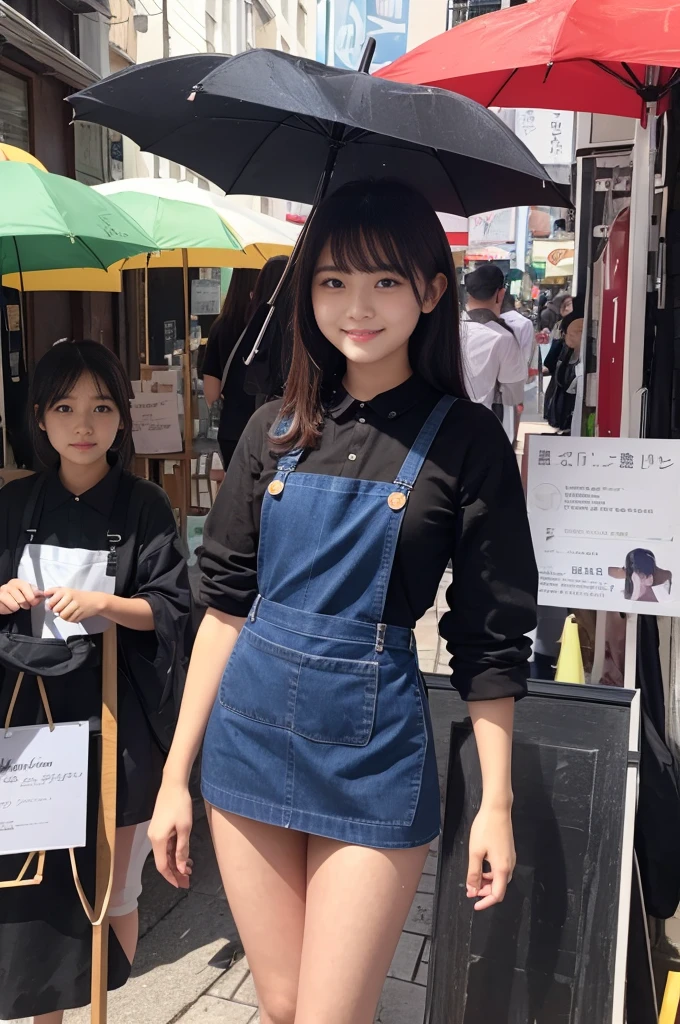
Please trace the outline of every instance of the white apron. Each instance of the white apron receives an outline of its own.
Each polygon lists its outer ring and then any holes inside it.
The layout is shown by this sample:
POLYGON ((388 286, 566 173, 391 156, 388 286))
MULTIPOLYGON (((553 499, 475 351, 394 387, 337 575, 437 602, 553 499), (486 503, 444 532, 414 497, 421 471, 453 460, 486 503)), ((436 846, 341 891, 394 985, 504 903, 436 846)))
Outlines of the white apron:
MULTIPOLYGON (((55 587, 64 587, 81 590, 104 592, 113 595, 115 586, 115 575, 106 575, 110 551, 78 548, 68 548, 54 545, 29 543, 24 547, 17 572, 17 578, 26 581, 39 591, 55 587)), ((109 620, 99 616, 90 617, 78 623, 67 622, 47 608, 45 601, 41 601, 37 606, 31 609, 32 636, 64 640, 71 636, 104 632, 110 624, 109 620)))

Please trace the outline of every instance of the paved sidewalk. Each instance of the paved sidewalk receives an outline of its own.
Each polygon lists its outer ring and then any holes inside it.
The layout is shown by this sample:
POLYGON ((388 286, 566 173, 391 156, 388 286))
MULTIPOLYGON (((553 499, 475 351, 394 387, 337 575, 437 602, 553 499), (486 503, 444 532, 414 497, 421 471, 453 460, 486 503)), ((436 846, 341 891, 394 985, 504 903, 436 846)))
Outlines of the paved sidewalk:
MULTIPOLYGON (((192 834, 192 855, 196 863, 190 891, 176 891, 157 874, 151 860, 144 867, 144 891, 140 903, 140 941, 131 979, 125 987, 109 995, 109 1024, 254 1024, 260 1024, 253 982, 219 878, 202 802, 195 801, 196 820, 192 834)), ((379 1024, 422 1024, 424 1016, 438 842, 434 842, 383 991, 376 1019, 379 1024)), ((440 778, 443 782, 448 746, 447 697, 438 692, 432 706, 440 778)), ((436 618, 434 609, 419 623, 418 640, 422 670, 432 672, 437 651, 436 618)), ((64 1024, 90 1024, 89 1008, 66 1012, 64 1024)), ((441 648, 439 670, 446 671, 446 650, 441 648)), ((442 598, 451 577, 444 579, 440 593, 442 598)), ((14 1024, 31 1024, 27 1018, 14 1024)))

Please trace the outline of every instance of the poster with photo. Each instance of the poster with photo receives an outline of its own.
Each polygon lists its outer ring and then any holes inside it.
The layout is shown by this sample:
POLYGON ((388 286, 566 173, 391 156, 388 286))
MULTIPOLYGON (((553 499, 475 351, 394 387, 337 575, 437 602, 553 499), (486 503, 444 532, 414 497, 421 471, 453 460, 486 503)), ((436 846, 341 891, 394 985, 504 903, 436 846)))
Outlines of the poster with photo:
POLYGON ((539 574, 539 605, 674 616, 680 615, 680 517, 677 506, 680 495, 680 441, 659 439, 590 438, 531 435, 526 499, 539 574))

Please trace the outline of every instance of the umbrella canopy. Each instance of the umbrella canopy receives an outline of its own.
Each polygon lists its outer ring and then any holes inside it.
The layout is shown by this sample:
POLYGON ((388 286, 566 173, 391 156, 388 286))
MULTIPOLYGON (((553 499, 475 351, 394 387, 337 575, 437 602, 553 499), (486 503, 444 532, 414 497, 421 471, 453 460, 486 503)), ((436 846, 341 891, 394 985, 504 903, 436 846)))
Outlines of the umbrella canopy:
POLYGON ((380 77, 396 82, 409 82, 449 89, 489 106, 512 108, 533 107, 581 111, 644 118, 646 103, 663 99, 678 76, 674 70, 680 67, 680 0, 536 0, 530 3, 475 18, 428 41, 378 72, 380 77), (662 68, 656 85, 646 86, 646 69, 651 67, 662 68))
MULTIPOLYGON (((118 204, 139 222, 157 242, 156 251, 148 260, 149 267, 181 267, 183 263, 182 248, 187 250, 188 266, 241 267, 259 268, 272 256, 290 254, 299 234, 299 228, 245 207, 236 201, 196 187, 191 183, 165 179, 137 178, 118 181, 95 186, 96 190, 118 204)), ((126 261, 123 270, 147 266, 147 256, 139 256, 126 261)))
POLYGON ((18 147, 13 146, 7 143, 0 142, 0 161, 9 161, 32 164, 40 170, 46 171, 45 166, 32 154, 18 147))
POLYGON ((104 196, 136 221, 154 241, 153 250, 178 249, 219 249, 232 250, 242 248, 239 241, 216 211, 208 205, 192 201, 192 193, 199 190, 191 188, 182 190, 182 198, 178 197, 174 182, 159 182, 155 179, 131 179, 111 182, 94 187, 94 191, 104 196))
POLYGON ((0 279, 3 286, 27 292, 44 291, 80 291, 116 293, 122 291, 122 282, 119 264, 115 264, 107 270, 89 268, 78 268, 63 270, 32 271, 26 273, 6 274, 0 279))
POLYGON ((0 170, 0 275, 35 270, 48 270, 81 267, 107 268, 118 260, 154 248, 153 240, 123 211, 104 196, 75 180, 41 171, 27 163, 1 162, 0 170))
POLYGON ((331 189, 358 178, 399 178, 424 193, 437 210, 464 216, 510 205, 565 205, 565 198, 539 163, 503 122, 478 104, 447 92, 387 82, 364 73, 339 69, 277 51, 255 49, 228 59, 211 53, 132 67, 71 97, 76 119, 93 121, 132 137, 142 148, 193 168, 230 193, 273 196, 311 204, 330 182, 331 189))

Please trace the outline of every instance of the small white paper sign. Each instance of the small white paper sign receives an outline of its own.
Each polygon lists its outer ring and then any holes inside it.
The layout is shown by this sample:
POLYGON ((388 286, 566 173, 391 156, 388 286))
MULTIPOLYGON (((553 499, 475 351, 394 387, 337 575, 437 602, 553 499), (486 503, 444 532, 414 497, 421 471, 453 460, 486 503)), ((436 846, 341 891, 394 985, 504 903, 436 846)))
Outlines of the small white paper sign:
POLYGON ((0 731, 0 855, 85 846, 86 839, 87 795, 89 729, 87 721, 56 724, 52 732, 47 725, 13 727, 0 731))
POLYGON ((220 311, 221 287, 219 280, 192 280, 191 285, 191 314, 196 316, 207 315, 217 315, 220 311))
POLYGON ((131 401, 131 411, 133 427, 133 440, 135 451, 138 455, 147 455, 178 452, 183 448, 179 422, 177 398, 173 393, 168 395, 142 394, 131 401))

